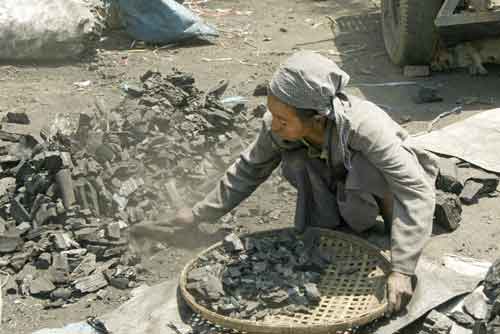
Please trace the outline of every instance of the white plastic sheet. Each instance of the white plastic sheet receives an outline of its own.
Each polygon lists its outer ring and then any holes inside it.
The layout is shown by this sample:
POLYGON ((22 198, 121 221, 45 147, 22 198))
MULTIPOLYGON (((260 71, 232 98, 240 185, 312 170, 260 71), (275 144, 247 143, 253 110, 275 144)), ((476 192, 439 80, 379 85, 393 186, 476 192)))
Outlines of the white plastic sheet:
MULTIPOLYGON (((139 288, 132 293, 132 298, 117 309, 99 318, 105 323, 107 329, 114 334, 179 334, 168 326, 172 324, 179 329, 183 329, 187 327, 182 320, 181 314, 182 308, 179 307, 177 290, 178 284, 178 279, 176 278, 151 287, 143 287, 139 288)), ((99 334, 91 326, 84 322, 66 325, 64 328, 54 329, 44 329, 37 331, 31 334, 99 334)))

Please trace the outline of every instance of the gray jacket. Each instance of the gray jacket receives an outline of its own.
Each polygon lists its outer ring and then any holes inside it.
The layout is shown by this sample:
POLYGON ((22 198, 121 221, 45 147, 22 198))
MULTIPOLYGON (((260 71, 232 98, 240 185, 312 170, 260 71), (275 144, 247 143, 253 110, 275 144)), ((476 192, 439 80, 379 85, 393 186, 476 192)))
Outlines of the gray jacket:
MULTIPOLYGON (((361 154, 380 171, 394 197, 391 243, 393 270, 408 274, 413 274, 420 254, 432 231, 432 223, 435 204, 435 180, 438 169, 435 159, 432 154, 414 147, 409 147, 405 142, 409 134, 373 103, 354 97, 349 96, 346 108, 349 120, 347 124, 348 138, 348 147, 352 152, 361 154)), ((260 184, 266 180, 281 161, 281 154, 285 151, 305 145, 301 142, 285 142, 271 131, 271 116, 268 112, 264 117, 262 127, 256 139, 227 170, 214 190, 193 207, 193 211, 197 220, 214 220, 229 212, 252 193, 260 184)), ((337 141, 337 133, 331 133, 331 168, 340 168, 343 164, 337 141)), ((356 173, 354 169, 347 173, 356 173)))

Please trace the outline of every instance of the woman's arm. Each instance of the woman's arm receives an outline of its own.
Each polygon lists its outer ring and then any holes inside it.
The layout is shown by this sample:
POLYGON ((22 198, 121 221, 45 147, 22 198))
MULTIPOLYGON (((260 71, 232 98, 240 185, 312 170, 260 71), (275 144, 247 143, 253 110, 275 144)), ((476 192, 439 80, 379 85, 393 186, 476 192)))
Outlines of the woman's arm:
POLYGON ((379 169, 386 179, 393 194, 392 222, 391 243, 393 270, 408 275, 413 275, 419 257, 426 242, 431 234, 433 215, 435 204, 435 194, 434 185, 427 177, 424 170, 411 150, 405 147, 402 140, 394 130, 394 121, 385 113, 369 102, 364 102, 361 107, 366 110, 361 119, 352 130, 350 144, 353 149, 360 151, 379 169))
POLYGON ((269 112, 264 117, 262 127, 255 141, 246 149, 242 152, 240 156, 227 170, 225 174, 218 183, 215 189, 193 207, 193 212, 196 221, 210 221, 218 219, 230 211, 250 195, 259 185, 265 181, 279 164, 281 160, 281 155, 280 150, 272 138, 271 127, 271 116, 269 112))

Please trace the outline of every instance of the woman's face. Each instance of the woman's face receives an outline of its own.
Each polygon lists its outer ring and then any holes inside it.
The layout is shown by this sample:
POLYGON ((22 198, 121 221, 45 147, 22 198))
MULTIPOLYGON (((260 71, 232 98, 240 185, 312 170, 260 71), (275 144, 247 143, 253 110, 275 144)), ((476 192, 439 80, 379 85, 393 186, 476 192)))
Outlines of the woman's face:
POLYGON ((272 95, 268 95, 267 106, 272 115, 272 131, 284 139, 291 141, 299 140, 307 136, 309 129, 298 116, 295 108, 284 103, 272 95))

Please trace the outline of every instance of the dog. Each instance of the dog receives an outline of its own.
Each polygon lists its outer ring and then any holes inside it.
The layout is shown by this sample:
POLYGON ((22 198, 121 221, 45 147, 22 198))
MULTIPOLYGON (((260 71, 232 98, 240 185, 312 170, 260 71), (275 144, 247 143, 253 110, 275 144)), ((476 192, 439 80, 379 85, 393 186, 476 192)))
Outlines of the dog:
POLYGON ((495 39, 492 38, 488 39, 466 42, 461 43, 453 47, 449 48, 438 46, 430 66, 432 71, 447 71, 458 68, 467 68, 471 75, 487 75, 489 71, 482 65, 487 63, 494 64, 500 64, 500 38, 495 39))
POLYGON ((473 7, 476 12, 482 11, 486 11, 490 9, 491 5, 492 5, 491 0, 469 0, 468 3, 473 7))

